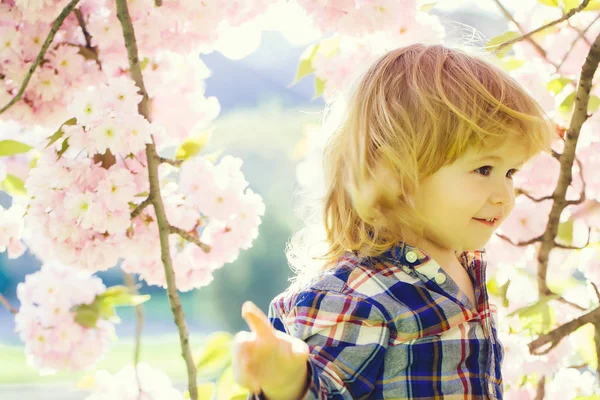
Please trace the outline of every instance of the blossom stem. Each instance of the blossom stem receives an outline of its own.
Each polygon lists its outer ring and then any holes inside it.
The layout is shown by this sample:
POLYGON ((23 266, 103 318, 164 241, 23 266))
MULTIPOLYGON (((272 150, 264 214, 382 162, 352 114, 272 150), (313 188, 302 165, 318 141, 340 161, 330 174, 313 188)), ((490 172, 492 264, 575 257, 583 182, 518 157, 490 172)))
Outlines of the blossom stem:
POLYGON ((13 314, 15 314, 19 311, 12 307, 12 306, 4 296, 0 293, 0 302, 7 310, 13 314))
MULTIPOLYGON (((153 136, 152 143, 146 145, 147 163, 150 187, 150 198, 154 207, 158 226, 161 251, 161 257, 164 267, 169 301, 179 333, 183 359, 185 360, 188 377, 188 388, 190 398, 196 400, 198 396, 196 381, 196 367, 192 357, 189 342, 189 335, 185 316, 177 290, 175 276, 171 258, 168 238, 170 229, 160 191, 158 172, 159 161, 153 136)), ((121 25, 128 56, 131 77, 139 88, 142 98, 138 106, 139 113, 150 121, 150 115, 148 101, 148 95, 144 85, 139 59, 134 29, 128 9, 127 0, 116 0, 117 16, 121 25)))
POLYGON ((170 226, 170 233, 178 234, 179 236, 188 241, 195 244, 199 247, 206 253, 210 252, 211 247, 207 244, 203 243, 196 237, 182 229, 172 226, 170 226))
POLYGON ((131 214, 130 218, 133 219, 137 217, 148 205, 152 204, 152 200, 150 196, 147 198, 135 208, 131 214))
POLYGON ((51 29, 43 45, 34 62, 29 69, 28 73, 26 75, 16 96, 11 99, 0 111, 0 115, 21 99, 24 92, 34 72, 41 62, 46 52, 60 27, 66 18, 73 10, 80 0, 72 0, 61 12, 52 25, 51 29))

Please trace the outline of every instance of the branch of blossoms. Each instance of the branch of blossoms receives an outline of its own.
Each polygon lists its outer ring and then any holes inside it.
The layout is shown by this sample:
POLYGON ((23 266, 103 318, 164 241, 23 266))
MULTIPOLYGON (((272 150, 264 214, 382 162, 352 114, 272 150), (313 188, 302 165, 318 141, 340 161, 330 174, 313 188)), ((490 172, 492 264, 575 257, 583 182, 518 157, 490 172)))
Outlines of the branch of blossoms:
POLYGON ((186 231, 180 228, 172 226, 170 226, 170 233, 178 234, 180 236, 184 239, 195 244, 199 247, 206 253, 210 252, 211 248, 210 246, 206 244, 201 242, 197 237, 186 231))
POLYGON ((20 100, 35 70, 41 62, 46 52, 60 27, 66 18, 73 10, 80 0, 72 0, 61 12, 52 25, 51 29, 43 45, 34 62, 31 66, 16 96, 11 99, 10 102, 0 109, 0 115, 20 100))
MULTIPOLYGON (((150 189, 150 198, 154 207, 157 220, 161 250, 161 258, 164 266, 168 297, 176 324, 178 328, 183 357, 186 363, 188 378, 188 391, 191 399, 197 399, 198 395, 196 383, 196 367, 193 360, 189 344, 189 335, 184 313, 176 286, 175 276, 169 246, 169 237, 170 229, 161 195, 158 174, 158 157, 153 137, 152 143, 146 145, 146 151, 150 189)), ((138 52, 134 29, 126 0, 116 0, 117 13, 122 29, 129 62, 131 76, 139 89, 142 99, 138 106, 139 113, 150 121, 148 102, 148 95, 145 88, 139 60, 138 52)))
POLYGON ((559 344, 562 339, 581 327, 582 326, 588 323, 596 324, 600 322, 600 307, 597 308, 573 320, 566 323, 546 334, 540 336, 532 342, 528 344, 529 350, 532 355, 542 355, 546 354, 559 344), (542 346, 547 345, 545 344, 552 343, 549 347, 540 351, 536 351, 542 346))
MULTIPOLYGON (((590 0, 583 0, 581 4, 577 7, 572 9, 567 13, 560 18, 538 28, 523 35, 519 37, 505 42, 498 45, 497 50, 499 50, 505 47, 526 39, 527 40, 531 41, 531 36, 550 27, 567 20, 577 13, 581 11, 588 6, 590 0)), ((499 0, 495 0, 496 4, 505 10, 501 4, 499 0)), ((516 22, 511 15, 511 20, 516 23, 516 22)))
POLYGON ((16 314, 18 311, 13 307, 12 307, 6 298, 0 293, 0 302, 7 310, 13 314, 16 314))
POLYGON ((504 235, 497 233, 496 234, 497 236, 513 245, 513 246, 517 246, 521 247, 522 246, 526 246, 530 245, 539 241, 543 238, 543 235, 538 236, 526 241, 518 242, 517 243, 513 242, 510 238, 504 235))

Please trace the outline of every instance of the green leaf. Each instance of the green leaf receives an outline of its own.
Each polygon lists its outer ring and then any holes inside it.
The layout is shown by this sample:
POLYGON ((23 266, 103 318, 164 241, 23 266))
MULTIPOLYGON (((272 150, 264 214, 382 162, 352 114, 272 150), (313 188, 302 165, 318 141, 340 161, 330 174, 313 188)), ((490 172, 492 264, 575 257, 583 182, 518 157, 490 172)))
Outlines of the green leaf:
POLYGON ((556 95, 560 93, 565 87, 567 85, 573 82, 573 80, 569 78, 562 77, 551 80, 547 84, 547 89, 552 93, 556 95))
POLYGON ((187 138, 176 151, 176 160, 186 160, 196 155, 201 152, 208 142, 211 135, 211 131, 205 131, 196 136, 187 138))
POLYGON ((248 389, 244 388, 240 386, 234 381, 233 368, 234 367, 230 366, 225 369, 223 373, 220 377, 217 382, 217 400, 229 400, 238 398, 238 396, 245 396, 246 399, 249 393, 248 389))
POLYGON ((13 196, 26 196, 27 194, 24 183, 21 179, 16 176, 11 174, 7 174, 5 180, 0 183, 0 189, 4 191, 13 196))
POLYGON ((436 1, 437 2, 428 3, 421 5, 420 10, 422 12, 429 12, 436 6, 438 2, 436 1))
POLYGON ((319 48, 319 44, 313 44, 306 49, 301 56, 300 62, 298 68, 295 78, 291 85, 295 84, 301 79, 306 76, 314 72, 314 69, 312 65, 313 60, 319 48))
POLYGON ((588 104, 588 113, 593 113, 597 111, 600 105, 600 99, 599 97, 594 95, 590 95, 589 101, 588 104))
POLYGON ((544 5, 550 6, 553 7, 558 7, 559 5, 558 0, 538 0, 538 2, 544 5))
POLYGON ((500 58, 506 56, 511 49, 513 45, 508 45, 498 50, 499 46, 504 43, 517 38, 521 36, 521 34, 517 32, 513 31, 508 31, 504 33, 491 39, 486 43, 485 50, 493 52, 500 58))
POLYGON ((507 296, 507 291, 511 281, 507 279, 507 282, 501 286, 498 286, 498 281, 495 278, 489 279, 487 285, 489 293, 502 298, 502 307, 509 307, 509 302, 507 296))
POLYGON ((68 149, 69 147, 68 138, 66 138, 62 143, 61 149, 57 152, 57 160, 59 160, 62 156, 68 149))
POLYGON ((584 11, 596 11, 600 10, 600 0, 593 0, 588 3, 588 4, 589 5, 584 8, 584 11))
POLYGON ((559 224, 557 233, 557 237, 563 244, 568 245, 572 245, 573 235, 573 231, 574 223, 572 219, 567 221, 559 224))
POLYGON ((2 140, 0 143, 0 156, 12 156, 18 154, 25 153, 32 149, 32 147, 24 143, 13 140, 2 140))
POLYGON ((64 135, 63 127, 66 125, 75 125, 77 122, 76 118, 73 117, 62 124, 61 125, 54 134, 47 138, 48 140, 49 138, 49 142, 46 147, 46 149, 58 140, 64 135))
POLYGON ((515 57, 512 57, 508 56, 501 59, 501 63, 503 70, 508 71, 510 71, 515 70, 520 68, 525 64, 525 60, 519 59, 515 57))
POLYGON ((317 77, 315 80, 315 96, 312 98, 314 99, 318 98, 320 96, 324 93, 326 81, 321 79, 317 77))
POLYGON ((98 306, 94 303, 88 305, 84 304, 80 305, 75 308, 75 315, 74 320, 79 324, 90 329, 95 327, 100 316, 100 311, 98 306))
POLYGON ((554 294, 554 295, 541 297, 537 302, 532 305, 518 309, 508 314, 509 316, 518 315, 524 331, 526 331, 531 335, 537 335, 547 333, 555 327, 556 323, 556 317, 554 309, 547 303, 560 297, 560 295, 554 294))
POLYGON ((570 11, 571 9, 579 7, 579 6, 581 2, 580 0, 562 0, 562 7, 564 12, 566 13, 570 11))
POLYGON ((231 334, 227 332, 215 332, 207 337, 202 350, 196 357, 197 372, 199 376, 205 379, 216 379, 223 371, 227 367, 231 364, 232 360, 231 348, 233 338, 231 334))
POLYGON ((320 42, 318 52, 319 53, 328 58, 332 56, 339 50, 341 41, 341 35, 337 35, 325 39, 320 42))
MULTIPOLYGON (((214 398, 216 387, 215 383, 210 382, 202 383, 197 384, 198 400, 210 400, 214 398)), ((184 392, 184 399, 190 399, 189 391, 184 392)))
POLYGON ((567 96, 559 106, 559 111, 562 113, 566 114, 571 112, 573 108, 575 96, 575 91, 567 96))
POLYGON ((110 287, 103 293, 96 297, 99 303, 114 307, 119 306, 135 306, 143 303, 150 299, 150 295, 137 295, 130 288, 120 285, 110 287))
MULTIPOLYGON (((575 91, 567 96, 559 106, 559 110, 561 113, 568 114, 573 110, 576 93, 575 91)), ((588 113, 592 113, 596 111, 600 105, 600 98, 594 95, 590 95, 588 103, 588 113)))

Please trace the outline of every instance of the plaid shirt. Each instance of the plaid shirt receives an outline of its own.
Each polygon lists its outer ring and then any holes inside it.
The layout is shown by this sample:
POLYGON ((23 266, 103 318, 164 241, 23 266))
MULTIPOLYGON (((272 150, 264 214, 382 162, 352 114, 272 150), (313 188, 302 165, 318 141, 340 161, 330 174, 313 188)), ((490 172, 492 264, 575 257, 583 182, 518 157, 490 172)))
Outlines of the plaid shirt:
POLYGON ((360 261, 353 253, 348 253, 340 259, 335 268, 322 272, 310 287, 295 293, 282 293, 273 299, 269 308, 269 319, 276 329, 301 339, 308 344, 311 352, 308 364, 310 385, 304 399, 436 399, 455 400, 502 399, 503 391, 501 369, 504 351, 496 330, 497 307, 489 303, 486 287, 486 274, 485 250, 464 252, 457 255, 473 281, 478 313, 474 313, 475 306, 436 262, 419 248, 400 244, 378 257, 360 261))

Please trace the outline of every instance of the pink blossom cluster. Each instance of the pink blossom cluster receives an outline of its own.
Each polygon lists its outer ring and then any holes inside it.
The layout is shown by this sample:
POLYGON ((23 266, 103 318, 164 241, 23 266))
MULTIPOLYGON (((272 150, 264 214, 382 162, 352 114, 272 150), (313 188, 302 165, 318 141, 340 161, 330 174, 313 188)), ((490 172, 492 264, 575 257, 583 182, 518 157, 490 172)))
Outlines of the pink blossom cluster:
POLYGON ((138 113, 137 107, 142 98, 134 81, 127 77, 123 76, 116 78, 112 78, 98 86, 89 86, 83 91, 76 93, 68 109, 72 116, 76 118, 77 124, 63 127, 70 146, 80 149, 84 149, 88 155, 102 154, 109 150, 115 155, 119 154, 126 155, 144 150, 146 144, 152 142, 151 135, 163 129, 160 125, 148 122, 145 118, 138 113))
MULTIPOLYGON (((167 217, 171 225, 196 235, 201 242, 212 247, 207 254, 195 244, 188 243, 176 235, 171 235, 169 242, 178 290, 185 291, 208 285, 213 280, 212 272, 225 264, 236 260, 241 249, 249 249, 254 239, 258 236, 258 228, 265 211, 265 206, 260 196, 247 187, 248 183, 244 178, 241 170, 242 160, 226 155, 215 165, 204 157, 197 157, 188 161, 182 165, 180 173, 180 184, 170 193, 166 192, 165 203, 167 217)), ((133 228, 127 244, 128 251, 121 266, 127 272, 138 273, 147 283, 166 287, 166 283, 158 238, 158 226, 148 221, 156 221, 153 208, 147 208, 142 215, 132 221, 133 228)))
POLYGON ((318 28, 325 34, 334 32, 349 36, 360 36, 384 29, 392 31, 399 30, 406 23, 414 19, 417 11, 417 0, 340 0, 336 1, 320 0, 297 0, 298 4, 313 18, 318 28))
POLYGON ((130 364, 125 367, 115 374, 111 374, 107 371, 103 370, 96 372, 95 377, 95 386, 91 394, 84 399, 86 400, 161 400, 165 399, 174 400, 184 400, 183 395, 177 389, 173 388, 171 380, 166 374, 159 370, 152 367, 146 363, 138 363, 135 367, 130 364))
POLYGON ((216 96, 205 97, 205 79, 210 76, 210 71, 202 61, 197 54, 179 54, 169 51, 163 51, 155 55, 153 59, 144 70, 144 82, 149 95, 152 100, 150 104, 150 112, 153 123, 161 125, 164 129, 154 133, 154 139, 158 149, 176 146, 180 145, 183 140, 197 132, 206 128, 220 113, 220 105, 216 96))
POLYGON ((99 278, 73 268, 50 263, 43 265, 39 271, 26 276, 25 281, 17 286, 17 295, 21 303, 19 310, 15 317, 16 331, 25 344, 25 350, 28 364, 40 370, 42 374, 52 374, 59 370, 67 370, 76 371, 85 369, 95 364, 107 352, 110 336, 114 334, 113 324, 104 320, 99 320, 94 328, 87 328, 75 322, 74 306, 92 303, 96 295, 103 293, 107 289, 99 278))
POLYGON ((418 12, 414 9, 415 13, 410 19, 403 20, 400 28, 396 30, 386 30, 386 25, 381 25, 380 29, 358 37, 340 35, 338 48, 332 50, 331 39, 326 39, 329 43, 317 51, 312 61, 315 76, 326 82, 323 96, 325 100, 330 100, 336 91, 343 89, 349 81, 353 79, 367 68, 379 57, 391 50, 417 42, 428 44, 441 44, 445 32, 438 17, 424 12, 418 12))
MULTIPOLYGON (((140 57, 151 57, 163 48, 178 53, 188 53, 199 50, 209 52, 221 33, 230 26, 239 26, 251 20, 265 11, 271 2, 267 0, 236 0, 224 2, 164 0, 159 8, 154 6, 154 0, 142 0, 128 3, 130 13, 135 30, 140 57)), ((112 69, 119 66, 126 67, 127 61, 122 30, 118 20, 114 1, 104 1, 102 6, 85 16, 88 29, 92 37, 92 44, 98 48, 101 62, 112 69)))
MULTIPOLYGON (((14 119, 27 126, 32 126, 36 124, 51 125, 64 121, 66 114, 66 106, 69 102, 72 92, 105 78, 94 60, 87 60, 79 51, 79 47, 85 44, 75 17, 71 15, 56 35, 44 58, 44 62, 37 67, 20 101, 11 107, 3 117, 14 119)), ((37 56, 50 30, 52 22, 68 0, 24 0, 8 1, 4 0, 0 5, 0 35, 2 42, 0 49, 0 90, 0 108, 8 103, 18 92, 25 77, 37 56)))
MULTIPOLYGON (((21 239, 24 231, 24 226, 23 217, 25 213, 25 207, 19 204, 15 204, 8 209, 6 209, 0 205, 0 253, 7 251, 8 258, 12 259, 20 257, 26 251, 26 247, 21 239)), ((0 182, 2 179, 0 175, 0 182)))
POLYGON ((148 189, 148 182, 134 177, 135 172, 128 169, 120 162, 107 169, 87 158, 69 159, 65 157, 56 160, 54 153, 46 151, 40 156, 37 167, 31 170, 26 186, 28 193, 31 197, 25 221, 27 226, 36 227, 29 243, 34 253, 42 260, 58 260, 63 264, 92 271, 105 270, 115 265, 121 252, 120 248, 130 224, 131 203, 142 202, 135 195, 148 189))

